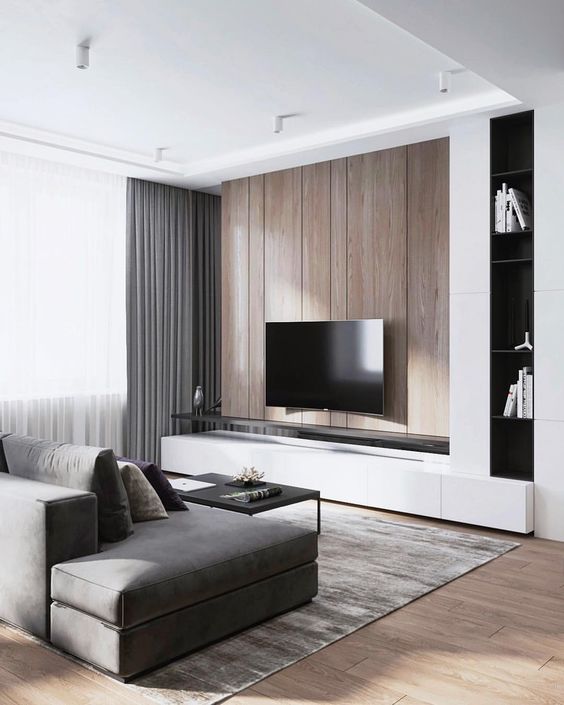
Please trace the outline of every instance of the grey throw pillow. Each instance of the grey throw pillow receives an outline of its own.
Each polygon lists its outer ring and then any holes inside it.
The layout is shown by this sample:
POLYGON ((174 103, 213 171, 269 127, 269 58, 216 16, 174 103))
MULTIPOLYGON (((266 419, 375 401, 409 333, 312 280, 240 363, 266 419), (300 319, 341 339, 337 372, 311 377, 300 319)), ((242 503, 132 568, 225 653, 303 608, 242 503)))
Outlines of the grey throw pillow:
POLYGON ((134 531, 126 491, 112 450, 86 446, 78 446, 43 440, 13 434, 2 439, 8 473, 37 481, 95 493, 97 497, 98 513, 98 530, 100 542, 115 542, 127 538, 134 531))
POLYGON ((168 518, 167 512, 160 498, 149 482, 138 467, 131 463, 118 461, 118 465, 127 494, 132 518, 133 522, 141 522, 168 518))

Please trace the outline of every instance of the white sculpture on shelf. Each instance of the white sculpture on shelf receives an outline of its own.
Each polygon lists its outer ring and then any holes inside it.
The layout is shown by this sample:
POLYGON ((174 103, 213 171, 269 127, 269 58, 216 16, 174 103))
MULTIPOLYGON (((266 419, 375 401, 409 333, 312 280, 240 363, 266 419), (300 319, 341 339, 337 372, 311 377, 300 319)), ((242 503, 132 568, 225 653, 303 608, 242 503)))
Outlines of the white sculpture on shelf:
POLYGON ((523 350, 532 350, 533 346, 530 342, 530 335, 529 331, 525 331, 525 339, 523 343, 519 345, 514 348, 516 351, 523 350))

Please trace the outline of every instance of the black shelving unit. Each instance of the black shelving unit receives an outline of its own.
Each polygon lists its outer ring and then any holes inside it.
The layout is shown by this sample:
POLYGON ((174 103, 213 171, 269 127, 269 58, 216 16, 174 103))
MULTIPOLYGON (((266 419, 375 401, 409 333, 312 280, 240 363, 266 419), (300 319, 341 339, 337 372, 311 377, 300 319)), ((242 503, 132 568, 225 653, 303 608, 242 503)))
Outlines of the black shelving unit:
POLYGON ((517 381, 519 370, 526 365, 534 368, 534 351, 515 351, 515 346, 523 342, 526 326, 526 312, 528 300, 530 341, 534 345, 533 294, 534 229, 510 233, 495 233, 495 195, 503 182, 528 194, 534 212, 534 170, 533 139, 534 121, 533 110, 492 119, 490 125, 491 259, 491 316, 490 355, 491 369, 490 404, 491 412, 490 435, 490 474, 495 477, 534 480, 533 420, 502 416, 509 386, 517 381))

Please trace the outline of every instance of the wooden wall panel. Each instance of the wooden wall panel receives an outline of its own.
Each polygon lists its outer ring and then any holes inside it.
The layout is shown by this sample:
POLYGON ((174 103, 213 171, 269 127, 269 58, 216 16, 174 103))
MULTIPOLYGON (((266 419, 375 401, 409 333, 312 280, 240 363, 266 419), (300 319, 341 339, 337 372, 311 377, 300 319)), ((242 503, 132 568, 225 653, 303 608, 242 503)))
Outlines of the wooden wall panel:
POLYGON ((264 175, 250 177, 249 210, 249 414, 251 418, 264 418, 265 404, 265 376, 264 353, 265 340, 264 311, 264 175))
POLYGON ((408 288, 409 294, 408 315, 408 433, 448 436, 449 403, 449 143, 447 138, 408 146, 408 288))
MULTIPOLYGON (((330 318, 334 320, 347 320, 347 159, 344 158, 330 162, 330 193, 331 267, 331 295, 330 318)), ((347 427, 347 414, 340 412, 331 412, 331 426, 347 427)))
POLYGON ((222 336, 223 411, 227 414, 372 429, 438 435, 448 435, 448 140, 439 140, 228 182, 223 185, 222 284, 222 336), (265 408, 264 322, 326 319, 341 320, 374 317, 385 318, 385 417, 265 408))
MULTIPOLYGON (((264 189, 265 193, 264 208, 265 237, 264 242, 265 312, 265 321, 300 321, 302 316, 302 172, 301 167, 265 174, 264 189)), ((266 419, 302 422, 302 412, 271 407, 266 407, 266 419)))
MULTIPOLYGON (((330 215, 331 193, 331 174, 329 161, 302 167, 302 305, 302 320, 326 320, 331 318, 331 220, 330 215)), ((303 422, 307 424, 316 424, 331 425, 330 412, 303 410, 303 422)))
POLYGON ((222 413, 226 415, 241 416, 249 416, 249 300, 248 296, 249 270, 249 180, 245 178, 224 183, 222 190, 222 359, 222 413))
POLYGON ((401 147, 348 158, 348 319, 384 318, 385 413, 383 417, 349 414, 348 427, 405 432, 407 420, 407 374, 406 317, 407 300, 406 283, 406 147, 401 147))

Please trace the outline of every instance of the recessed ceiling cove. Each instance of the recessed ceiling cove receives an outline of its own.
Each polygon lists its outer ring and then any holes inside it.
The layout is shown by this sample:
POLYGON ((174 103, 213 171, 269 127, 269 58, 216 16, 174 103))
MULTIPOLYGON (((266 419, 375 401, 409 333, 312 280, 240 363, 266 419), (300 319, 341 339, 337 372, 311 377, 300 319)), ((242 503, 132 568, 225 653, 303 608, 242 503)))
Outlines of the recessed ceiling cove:
POLYGON ((453 73, 449 93, 438 92, 439 73, 464 67, 355 0, 161 0, 157 2, 134 0, 99 0, 87 3, 68 0, 3 0, 0 18, 0 78, 3 96, 0 105, 0 149, 22 151, 197 188, 211 186, 226 178, 346 154, 353 144, 362 152, 377 136, 517 103, 516 99, 469 70, 453 73), (75 52, 81 42, 90 46, 88 71, 77 70, 75 52), (285 116, 282 132, 273 132, 273 116, 285 116), (155 149, 165 146, 161 161, 154 162, 155 149))

